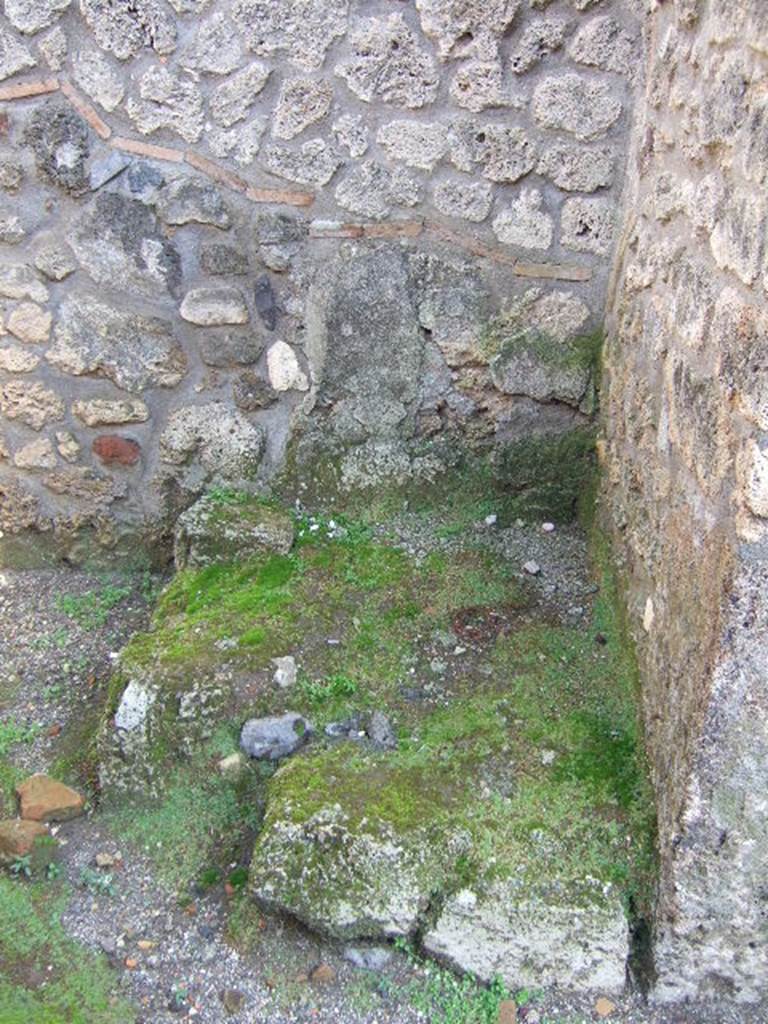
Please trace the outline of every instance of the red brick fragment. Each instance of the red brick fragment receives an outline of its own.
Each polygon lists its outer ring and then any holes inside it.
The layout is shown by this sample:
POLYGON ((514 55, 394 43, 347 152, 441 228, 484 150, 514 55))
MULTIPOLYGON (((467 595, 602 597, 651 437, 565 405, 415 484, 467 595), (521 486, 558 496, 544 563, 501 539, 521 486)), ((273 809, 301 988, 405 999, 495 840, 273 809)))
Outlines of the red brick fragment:
POLYGON ((115 465, 130 466, 135 464, 139 461, 141 450, 139 443, 132 439, 114 435, 101 435, 94 440, 92 447, 94 453, 105 465, 115 465))

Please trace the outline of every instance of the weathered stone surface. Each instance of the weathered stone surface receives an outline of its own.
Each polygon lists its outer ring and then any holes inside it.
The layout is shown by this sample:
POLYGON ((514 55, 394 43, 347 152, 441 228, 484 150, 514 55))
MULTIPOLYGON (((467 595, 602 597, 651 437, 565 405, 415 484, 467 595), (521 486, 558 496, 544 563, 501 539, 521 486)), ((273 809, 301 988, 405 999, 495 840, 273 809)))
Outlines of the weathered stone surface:
POLYGON ((4 263, 0 268, 0 296, 13 299, 30 299, 36 302, 46 302, 49 296, 48 290, 31 267, 21 264, 4 263))
POLYGON ((568 55, 578 63, 624 74, 634 73, 639 54, 639 41, 627 32, 617 20, 607 15, 595 17, 580 29, 568 46, 568 55))
POLYGON ((210 97, 210 108, 213 119, 224 128, 229 127, 247 117, 258 95, 264 87, 270 75, 271 71, 267 66, 259 62, 252 62, 248 66, 219 85, 210 97))
POLYGON ((417 39, 408 27, 402 15, 396 12, 387 18, 368 18, 356 23, 348 36, 353 55, 336 66, 335 73, 345 80, 350 89, 361 99, 369 103, 377 98, 388 104, 413 109, 422 107, 432 102, 437 92, 439 77, 435 64, 428 52, 420 47, 417 39))
POLYGON ((492 227, 496 236, 502 243, 532 250, 547 250, 552 243, 554 228, 552 218, 542 209, 543 197, 537 189, 523 189, 518 199, 514 201, 494 218, 492 227))
POLYGON ((38 382, 30 382, 18 380, 8 380, 0 386, 0 411, 7 419, 20 421, 35 430, 41 430, 47 423, 61 420, 64 416, 64 404, 55 393, 38 382))
POLYGON ((389 213, 393 205, 414 206, 419 200, 421 193, 421 184, 416 178, 399 166, 393 170, 373 161, 364 161, 348 173, 335 189, 335 198, 339 205, 355 214, 377 220, 385 218, 389 213))
POLYGON ((240 165, 247 166, 253 162, 260 149, 261 141, 267 126, 266 118, 260 117, 254 117, 244 125, 237 125, 229 130, 214 128, 206 135, 206 139, 213 153, 220 158, 230 158, 240 165))
POLYGON ((433 191, 433 200, 436 207, 440 212, 448 216, 457 217, 475 222, 481 222, 486 218, 490 211, 492 203, 492 189, 490 184, 480 182, 476 183, 467 183, 457 180, 438 182, 433 191))
POLYGON ((264 503, 257 499, 241 500, 231 503, 220 501, 215 496, 205 495, 180 516, 176 524, 174 544, 174 556, 176 569, 199 568, 214 564, 243 561, 264 553, 288 554, 294 542, 295 529, 292 517, 287 513, 264 503))
POLYGON ((624 989, 629 943, 629 928, 620 897, 615 891, 604 892, 603 884, 585 879, 579 891, 560 893, 554 899, 551 891, 534 892, 514 880, 492 883, 482 895, 466 888, 450 897, 433 927, 426 932, 423 940, 425 949, 457 969, 470 972, 488 984, 497 976, 510 986, 556 985, 573 990, 619 993, 624 989))
POLYGON ((257 362, 265 347, 265 337, 258 331, 250 327, 242 331, 222 330, 209 330, 200 335, 198 344, 201 358, 206 365, 214 367, 226 367, 236 365, 249 365, 257 362))
POLYGON ((60 456, 67 462, 75 462, 78 458, 81 450, 81 446, 75 437, 68 431, 57 431, 55 435, 56 439, 56 448, 60 456))
POLYGON ((246 371, 238 376, 233 384, 233 398, 238 409, 244 412, 251 412, 268 407, 278 399, 279 395, 264 379, 254 372, 246 371))
POLYGON ((58 71, 64 66, 67 58, 68 46, 66 34, 59 25, 55 25, 37 41, 38 48, 43 58, 51 70, 58 71))
POLYGON ((121 288, 144 295, 159 296, 169 292, 173 295, 177 293, 181 279, 181 260, 175 247, 162 232, 156 217, 142 202, 116 193, 105 192, 98 195, 84 212, 75 231, 70 238, 70 243, 79 261, 95 282, 110 286, 118 282, 121 288))
POLYGON ((189 322, 203 326, 210 326, 230 324, 243 324, 249 321, 249 312, 241 290, 235 287, 221 285, 216 287, 206 287, 193 289, 186 293, 179 309, 181 317, 189 322))
POLYGON ((39 356, 27 349, 16 346, 8 346, 0 348, 0 369, 13 373, 25 373, 30 372, 36 368, 39 364, 40 360, 39 356))
POLYGON ((7 322, 8 331, 22 341, 29 343, 40 343, 48 340, 50 333, 52 321, 52 314, 34 303, 28 302, 22 302, 12 310, 7 322))
POLYGON ((300 368, 296 355, 292 348, 283 341, 276 341, 267 352, 267 364, 270 384, 275 391, 302 390, 307 390, 309 386, 308 379, 300 368))
POLYGON ((144 47, 152 47, 159 54, 172 53, 176 43, 176 28, 172 18, 157 0, 133 0, 129 6, 118 0, 80 0, 80 10, 99 45, 123 61, 134 56, 144 47))
POLYGON ((10 31, 4 27, 0 25, 0 81, 8 78, 21 71, 34 67, 35 61, 27 47, 10 31))
POLYGON ((241 749, 252 758, 276 761, 296 753, 310 738, 312 731, 312 725, 299 714, 288 712, 282 715, 250 720, 246 721, 241 730, 240 743, 241 749))
POLYGON ((157 198, 157 213, 167 224, 180 225, 191 223, 209 224, 225 230, 232 224, 230 216, 220 191, 206 179, 181 177, 169 182, 159 191, 157 198))
POLYGON ((451 83, 450 96, 457 105, 476 113, 485 109, 507 105, 508 95, 504 83, 503 70, 500 60, 471 60, 462 65, 456 73, 451 83))
POLYGON ((607 83, 599 82, 569 72, 561 75, 546 77, 536 88, 533 96, 532 111, 535 122, 541 127, 554 130, 563 130, 584 141, 600 138, 618 121, 622 111, 622 103, 607 83))
POLYGON ((15 453, 13 460, 15 466, 24 469, 54 469, 58 462, 52 443, 48 438, 39 438, 25 445, 15 453))
POLYGON ((347 149, 350 156, 356 158, 364 155, 368 148, 369 129, 363 118, 359 115, 344 114, 331 124, 333 132, 339 145, 347 149))
POLYGON ((38 170, 45 179, 74 195, 80 195, 89 189, 89 177, 86 166, 90 151, 88 129, 84 120, 68 105, 58 100, 50 100, 34 110, 24 134, 25 142, 31 146, 38 170))
POLYGON ((54 332, 53 346, 46 354, 47 360, 65 372, 76 375, 94 374, 106 377, 125 390, 140 391, 152 386, 173 387, 182 379, 186 369, 186 361, 183 352, 173 336, 171 324, 163 320, 126 312, 86 296, 71 294, 64 300, 54 332))
POLYGON ((510 58, 510 68, 517 74, 521 74, 531 69, 550 53, 556 51, 563 43, 568 25, 566 20, 558 18, 545 18, 533 22, 526 28, 510 58))
POLYGON ((496 387, 505 394, 516 395, 525 395, 537 401, 559 401, 578 407, 587 389, 591 374, 589 363, 579 359, 578 354, 564 345, 560 351, 551 348, 551 343, 542 343, 537 336, 515 336, 503 345, 501 352, 491 360, 491 376, 496 387))
POLYGON ((377 134, 377 141, 393 160, 400 160, 410 166, 428 170, 432 170, 446 152, 448 145, 448 139, 445 126, 435 123, 423 123, 415 121, 395 120, 381 127, 377 134))
POLYGON ((98 399, 80 400, 73 403, 72 408, 73 414, 89 427, 145 422, 149 419, 149 410, 146 404, 137 398, 112 399, 96 398, 98 399))
POLYGON ((144 134, 150 134, 161 129, 166 129, 180 135, 186 142, 195 142, 200 138, 203 127, 203 102, 199 87, 191 81, 176 75, 163 66, 152 66, 144 73, 139 81, 140 100, 129 98, 127 105, 128 114, 138 130, 144 134))
POLYGON ((27 232, 19 216, 0 210, 0 244, 11 245, 17 245, 23 241, 27 236, 27 232))
POLYGON ((484 162, 483 175, 491 181, 506 183, 514 183, 531 171, 535 165, 536 153, 536 145, 532 138, 521 129, 516 127, 504 127, 486 124, 479 134, 484 137, 476 142, 479 159, 484 162))
POLYGON ((593 192, 600 188, 610 186, 613 180, 615 160, 613 153, 607 149, 595 149, 561 143, 550 146, 542 153, 537 167, 538 173, 551 179, 558 187, 568 191, 593 192))
POLYGON ((114 111, 123 100, 125 90, 123 82, 117 70, 103 53, 93 50, 79 50, 73 60, 73 75, 78 86, 92 99, 109 112, 114 111))
POLYGON ((264 450, 265 438, 262 428, 252 424, 237 412, 217 401, 197 406, 186 406, 172 413, 160 439, 160 454, 165 463, 185 468, 182 475, 184 485, 191 490, 199 490, 210 481, 239 484, 254 479, 264 450))
POLYGON ((92 449, 93 453, 104 465, 113 466, 132 466, 138 463, 141 457, 141 445, 133 439, 115 435, 101 435, 93 440, 92 449))
POLYGON ((34 265, 44 276, 53 281, 62 281, 77 269, 77 262, 69 249, 62 246, 50 246, 39 251, 34 259, 34 265))
POLYGON ((341 161, 324 139, 313 139, 302 144, 298 151, 274 144, 266 147, 263 158, 264 165, 271 173, 297 183, 319 187, 328 183, 333 176, 341 161))
POLYGON ((85 801, 83 796, 68 786, 42 773, 35 773, 16 786, 16 793, 20 803, 21 819, 44 822, 65 821, 78 816, 83 812, 85 801))
POLYGON ((211 243, 202 247, 200 251, 200 266, 208 275, 215 276, 242 275, 249 272, 249 262, 247 254, 232 246, 221 243, 211 243))
POLYGON ((191 41, 180 54, 178 60, 182 67, 190 70, 220 75, 225 75, 237 69, 241 63, 243 55, 241 37, 230 18, 222 12, 218 12, 196 24, 195 33, 191 41))
POLYGON ((441 59, 465 56, 478 47, 486 47, 503 36, 512 23, 521 5, 522 0, 470 0, 464 3, 453 0, 417 0, 416 7, 419 12, 423 32, 435 41, 441 59))
POLYGON ((333 87, 328 81, 309 78, 295 78, 284 81, 274 112, 272 132, 275 137, 288 140, 298 135, 310 125, 322 120, 329 113, 333 97, 333 87))
POLYGON ((15 161, 8 160, 0 161, 0 187, 4 191, 10 194, 15 194, 21 186, 24 179, 24 171, 21 165, 15 161))
POLYGON ((70 5, 71 0, 5 0, 4 9, 6 17, 17 30, 25 34, 34 34, 48 27, 56 21, 70 5))
POLYGON ((565 247, 580 252, 589 252, 604 256, 610 252, 613 244, 616 218, 616 210, 614 204, 608 200, 599 199, 571 198, 564 203, 561 216, 561 244, 565 247))
POLYGON ((287 54, 290 61, 309 72, 322 66, 328 46, 346 31, 349 0, 297 0, 288 7, 279 6, 266 0, 236 0, 233 9, 233 17, 242 28, 248 47, 257 55, 287 54))

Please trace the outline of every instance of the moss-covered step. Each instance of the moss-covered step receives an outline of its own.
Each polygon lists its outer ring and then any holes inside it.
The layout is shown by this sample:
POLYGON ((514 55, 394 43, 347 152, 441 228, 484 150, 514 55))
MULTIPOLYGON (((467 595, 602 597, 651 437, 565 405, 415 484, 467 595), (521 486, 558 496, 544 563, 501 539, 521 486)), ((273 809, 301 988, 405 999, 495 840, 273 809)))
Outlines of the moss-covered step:
POLYGON ((205 495, 179 517, 176 525, 174 539, 174 560, 177 569, 205 567, 214 564, 242 561, 266 552, 285 554, 289 552, 294 542, 294 523, 290 514, 262 499, 242 492, 218 489, 205 495))

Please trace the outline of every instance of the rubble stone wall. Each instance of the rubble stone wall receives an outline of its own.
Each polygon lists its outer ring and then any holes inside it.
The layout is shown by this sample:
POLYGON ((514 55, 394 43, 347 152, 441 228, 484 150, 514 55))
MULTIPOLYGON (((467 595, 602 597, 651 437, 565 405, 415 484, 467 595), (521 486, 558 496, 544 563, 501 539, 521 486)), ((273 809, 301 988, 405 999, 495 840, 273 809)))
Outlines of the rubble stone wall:
POLYGON ((588 374, 569 351, 601 329, 632 110, 633 77, 642 64, 636 2, 620 0, 148 0, 5 0, 0 25, 0 524, 5 561, 24 561, 47 548, 76 559, 82 537, 108 547, 161 525, 210 485, 259 486, 281 468, 297 435, 312 437, 308 449, 354 452, 340 473, 349 483, 414 472, 413 444, 454 431, 477 445, 570 429, 591 416, 588 374))
POLYGON ((655 5, 646 22, 649 69, 630 161, 626 223, 610 305, 606 353, 607 379, 603 392, 607 503, 623 558, 643 680, 645 726, 659 808, 661 887, 656 934, 657 997, 670 1000, 698 996, 749 1001, 766 994, 768 905, 768 316, 768 6, 761 0, 677 0, 655 5))

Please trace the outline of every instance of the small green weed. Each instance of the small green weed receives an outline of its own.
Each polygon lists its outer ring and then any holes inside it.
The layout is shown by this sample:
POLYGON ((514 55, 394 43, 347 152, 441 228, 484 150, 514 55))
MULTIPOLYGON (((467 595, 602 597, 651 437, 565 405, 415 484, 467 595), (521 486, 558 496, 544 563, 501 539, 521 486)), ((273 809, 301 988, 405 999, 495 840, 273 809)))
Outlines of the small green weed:
POLYGON ((43 727, 37 724, 23 725, 9 718, 8 720, 0 721, 0 757, 5 757, 13 746, 20 743, 28 744, 33 742, 43 727))
POLYGON ((399 940, 395 944, 408 958, 413 966, 419 969, 420 978, 409 983, 406 989, 406 997, 412 1006, 427 1017, 431 1024, 497 1024, 500 1003, 511 996, 501 980, 497 978, 486 988, 470 976, 460 977, 432 962, 422 960, 407 941, 399 940))
POLYGON ((94 895, 114 897, 115 893, 113 882, 113 877, 111 873, 103 873, 91 868, 85 867, 81 869, 79 879, 81 885, 94 895))
POLYGON ((131 587, 124 585, 118 585, 114 583, 105 583, 100 590, 88 591, 80 595, 61 595, 55 602, 57 609, 76 621, 83 629, 101 628, 105 625, 111 611, 131 593, 131 587))
POLYGON ((32 873, 32 864, 30 855, 16 856, 13 860, 10 866, 10 872, 15 877, 25 877, 30 880, 32 873))
POLYGON ((343 674, 339 673, 328 677, 323 681, 315 681, 308 679, 302 679, 299 684, 299 690, 308 703, 313 706, 321 705, 333 700, 343 699, 355 695, 358 690, 358 685, 353 679, 343 674))

